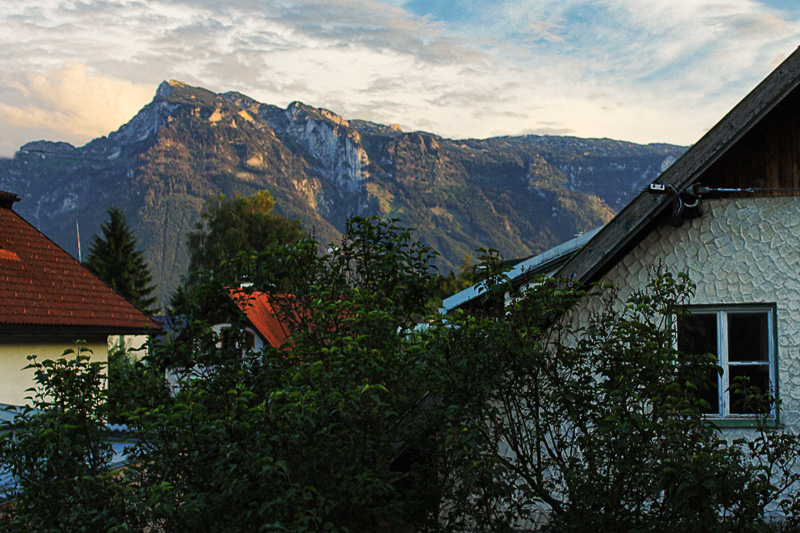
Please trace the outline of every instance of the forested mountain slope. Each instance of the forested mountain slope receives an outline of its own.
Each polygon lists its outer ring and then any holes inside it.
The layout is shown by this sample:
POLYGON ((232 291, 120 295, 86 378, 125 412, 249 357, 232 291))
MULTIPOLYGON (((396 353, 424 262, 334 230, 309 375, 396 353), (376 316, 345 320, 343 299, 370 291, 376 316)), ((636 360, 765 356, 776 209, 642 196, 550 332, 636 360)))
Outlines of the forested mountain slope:
POLYGON ((403 132, 398 128, 360 120, 346 120, 332 112, 295 102, 284 109, 261 103, 238 93, 219 94, 173 81, 161 83, 154 100, 117 131, 80 147, 40 140, 24 145, 13 159, 0 159, 0 189, 20 194, 23 199, 14 208, 73 255, 78 254, 77 223, 84 251, 110 205, 120 205, 137 235, 159 287, 159 300, 164 303, 188 265, 184 234, 194 226, 205 199, 218 193, 247 195, 265 187, 274 196, 278 213, 301 219, 303 226, 323 242, 337 241, 348 215, 379 215, 399 218, 417 230, 417 237, 442 254, 437 263, 443 272, 457 266, 478 247, 494 247, 508 258, 535 254, 604 222, 686 149, 664 144, 640 145, 607 139, 542 136, 527 136, 453 140, 422 132, 403 132))

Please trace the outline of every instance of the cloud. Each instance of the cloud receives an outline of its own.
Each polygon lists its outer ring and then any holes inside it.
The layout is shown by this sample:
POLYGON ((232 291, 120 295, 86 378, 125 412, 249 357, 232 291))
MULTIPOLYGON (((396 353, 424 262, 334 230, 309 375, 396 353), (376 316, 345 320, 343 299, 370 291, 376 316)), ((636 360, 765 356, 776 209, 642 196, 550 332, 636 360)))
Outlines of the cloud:
POLYGON ((263 102, 283 106, 294 100, 328 108, 348 118, 400 123, 450 137, 479 137, 527 130, 535 119, 534 132, 613 137, 638 141, 694 142, 709 124, 713 124, 800 42, 800 8, 777 10, 753 0, 464 0, 457 3, 429 0, 84 0, 77 2, 42 0, 33 3, 11 2, 2 15, 0 75, 0 126, 5 137, 19 138, 49 128, 56 134, 83 140, 115 130, 151 98, 160 80, 176 79, 216 91, 238 91, 263 102))
POLYGON ((68 63, 62 67, 45 71, 29 71, 19 80, 6 75, 0 78, 0 82, 6 87, 19 92, 26 103, 19 105, 0 102, 0 120, 12 125, 27 128, 44 128, 73 137, 84 137, 88 139, 109 133, 128 120, 154 96, 153 88, 91 72, 85 65, 78 63, 68 63))
POLYGON ((539 127, 528 129, 523 130, 522 134, 527 135, 571 135, 576 132, 571 128, 566 127, 550 126, 539 126, 539 127))
POLYGON ((528 40, 531 42, 546 41, 552 43, 561 43, 565 41, 563 24, 560 24, 547 19, 537 18, 529 22, 526 29, 529 35, 528 40))

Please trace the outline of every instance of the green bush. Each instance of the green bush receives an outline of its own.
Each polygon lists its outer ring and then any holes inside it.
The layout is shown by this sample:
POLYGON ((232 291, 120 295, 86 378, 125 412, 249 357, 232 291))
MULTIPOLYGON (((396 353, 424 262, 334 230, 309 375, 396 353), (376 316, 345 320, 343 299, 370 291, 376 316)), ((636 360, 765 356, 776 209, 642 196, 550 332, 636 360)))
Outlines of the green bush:
MULTIPOLYGON (((112 357, 113 376, 120 379, 113 406, 136 431, 137 443, 123 472, 110 474, 101 368, 83 356, 32 364, 38 378, 32 409, 22 409, 2 437, 2 460, 20 481, 11 519, 16 530, 69 531, 515 531, 761 531, 770 527, 768 509, 785 511, 784 530, 797 528, 799 440, 793 433, 770 429, 764 416, 749 438, 728 441, 703 416, 705 404, 696 393, 717 363, 712 356, 681 353, 675 348, 673 322, 694 289, 684 275, 657 274, 649 286, 622 301, 612 288, 586 289, 552 279, 537 279, 524 292, 514 293, 496 253, 485 251, 479 271, 485 289, 479 307, 445 317, 420 319, 436 284, 427 265, 432 254, 394 221, 354 218, 349 223, 345 239, 322 255, 313 239, 274 247, 257 254, 241 254, 225 264, 229 272, 253 281, 252 291, 266 292, 290 335, 282 348, 221 348, 203 313, 183 317, 184 331, 153 347, 143 363, 112 357), (169 398, 157 369, 168 363, 185 378, 169 398), (577 321, 578 304, 598 299, 592 319, 577 321)), ((229 300, 228 286, 212 274, 206 275, 195 294, 229 300)), ((770 406, 776 399, 740 383, 749 401, 770 406)), ((241 313, 225 309, 235 339, 247 325, 241 313)))
MULTIPOLYGON (((671 324, 694 289, 686 277, 659 273, 647 287, 622 301, 609 286, 593 295, 558 280, 539 279, 505 306, 484 305, 483 312, 457 314, 429 337, 428 351, 438 356, 439 395, 448 402, 451 415, 444 427, 444 450, 446 526, 457 531, 468 527, 496 531, 540 527, 558 531, 753 531, 768 528, 767 508, 783 506, 791 514, 794 495, 800 487, 794 462, 800 447, 796 434, 768 430, 764 416, 752 438, 728 442, 703 415, 705 403, 696 392, 716 367, 714 356, 678 353, 671 324), (603 302, 588 322, 576 319, 577 304, 593 298, 603 302)), ((507 287, 501 272, 490 270, 488 298, 501 296, 507 287)), ((769 402, 774 400, 749 390, 751 402, 769 402)))
POLYGON ((10 523, 6 526, 13 531, 70 532, 112 531, 126 523, 121 478, 109 469, 112 453, 104 418, 105 404, 103 364, 89 361, 89 349, 79 343, 76 350, 67 349, 61 359, 38 361, 33 355, 27 368, 34 370, 36 387, 31 390, 30 405, 16 409, 13 420, 3 423, 0 450, 3 466, 17 481, 6 496, 11 502, 10 523))

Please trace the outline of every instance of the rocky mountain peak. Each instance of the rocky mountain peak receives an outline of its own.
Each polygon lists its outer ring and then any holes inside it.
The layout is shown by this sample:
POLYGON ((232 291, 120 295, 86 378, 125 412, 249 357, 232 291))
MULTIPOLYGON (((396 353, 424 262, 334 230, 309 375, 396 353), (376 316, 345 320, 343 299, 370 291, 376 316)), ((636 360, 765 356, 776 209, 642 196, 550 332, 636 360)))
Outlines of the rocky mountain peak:
POLYGON ((75 148, 72 144, 65 142, 57 142, 41 140, 38 141, 28 142, 20 148, 19 152, 33 152, 63 154, 71 152, 75 150, 75 148))
POLYGON ((159 300, 165 303, 189 263, 184 236, 195 226, 205 200, 220 193, 231 196, 267 189, 275 199, 276 212, 298 219, 324 243, 337 242, 348 216, 356 214, 396 217, 417 230, 415 237, 442 254, 435 260, 443 272, 458 265, 479 246, 498 249, 507 257, 529 256, 607 221, 643 183, 651 180, 684 149, 667 145, 637 145, 610 140, 541 136, 454 140, 419 131, 405 133, 398 127, 356 119, 347 120, 334 112, 295 101, 285 108, 259 102, 238 92, 216 93, 173 80, 161 82, 152 101, 116 131, 80 147, 45 141, 28 142, 14 159, 0 160, 0 189, 20 194, 19 212, 67 250, 77 256, 76 220, 80 225, 83 247, 99 228, 109 205, 121 206, 138 237, 159 287, 159 300))
POLYGON ((164 81, 158 86, 156 93, 156 98, 165 98, 169 97, 173 90, 173 86, 179 83, 174 80, 164 81))

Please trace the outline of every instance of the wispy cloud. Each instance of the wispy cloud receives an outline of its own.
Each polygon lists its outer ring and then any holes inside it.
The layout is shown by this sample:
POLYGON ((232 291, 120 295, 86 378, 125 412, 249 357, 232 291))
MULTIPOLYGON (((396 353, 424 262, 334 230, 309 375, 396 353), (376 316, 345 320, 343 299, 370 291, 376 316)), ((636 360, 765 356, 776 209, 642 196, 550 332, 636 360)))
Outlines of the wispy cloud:
POLYGON ((86 0, 78 2, 63 0, 8 0, 0 16, 0 48, 0 124, 6 156, 8 143, 24 144, 30 134, 51 131, 54 139, 77 140, 107 134, 132 116, 151 97, 161 79, 176 79, 218 91, 236 90, 270 104, 285 105, 294 99, 325 107, 349 117, 396 123, 453 137, 477 137, 533 131, 691 144, 800 43, 800 7, 782 8, 754 0, 420 0, 86 0))
POLYGON ((9 97, 6 102, 0 102, 0 121, 17 128, 48 129, 67 136, 72 140, 81 139, 88 140, 99 133, 112 131, 131 118, 152 96, 150 88, 99 74, 89 72, 86 66, 78 63, 67 63, 62 67, 45 71, 30 71, 20 78, 12 78, 7 75, 2 76, 0 80, 7 89, 18 92, 17 104, 9 97))

